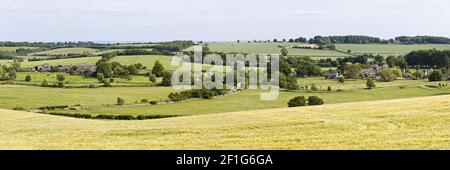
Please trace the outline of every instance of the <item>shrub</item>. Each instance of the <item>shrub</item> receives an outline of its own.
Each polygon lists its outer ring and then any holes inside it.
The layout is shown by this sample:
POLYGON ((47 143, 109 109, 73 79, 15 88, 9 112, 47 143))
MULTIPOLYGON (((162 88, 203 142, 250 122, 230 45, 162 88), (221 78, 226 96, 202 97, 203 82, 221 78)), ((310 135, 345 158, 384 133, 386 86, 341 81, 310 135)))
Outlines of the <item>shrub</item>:
POLYGON ((340 76, 338 79, 339 84, 340 83, 344 83, 345 79, 343 76, 340 76))
POLYGON ((97 76, 96 76, 99 82, 103 82, 105 77, 104 78, 104 74, 102 73, 98 73, 97 76))
POLYGON ((368 89, 372 89, 376 87, 374 80, 372 78, 368 78, 366 84, 366 85, 368 89))
POLYGON ((328 86, 327 91, 332 91, 332 90, 331 86, 328 86))
POLYGON ((107 81, 104 81, 103 84, 104 87, 112 87, 111 83, 107 81))
POLYGON ((381 81, 385 82, 389 82, 395 79, 395 76, 393 72, 388 68, 384 68, 380 71, 379 75, 380 74, 381 81))
POLYGON ((311 90, 314 91, 318 91, 318 89, 315 84, 312 84, 311 86, 311 90))
POLYGON ((113 119, 116 117, 113 115, 98 115, 93 118, 100 119, 113 119))
POLYGON ((156 83, 157 80, 155 75, 151 74, 149 77, 149 81, 152 83, 156 83))
POLYGON ((150 101, 149 103, 152 105, 154 105, 158 104, 158 101, 150 101))
POLYGON ((48 80, 46 79, 44 79, 41 85, 43 87, 48 87, 49 85, 48 80))
POLYGON ((91 88, 96 88, 96 85, 94 83, 90 83, 88 87, 91 88))
POLYGON ((59 82, 63 82, 65 79, 65 75, 61 74, 57 74, 57 79, 59 82))
POLYGON ((288 106, 289 107, 295 107, 302 106, 306 106, 307 102, 306 104, 306 100, 304 96, 299 96, 294 98, 290 100, 289 99, 288 106))
POLYGON ((320 98, 316 96, 309 96, 308 99, 308 104, 311 105, 320 105, 324 104, 323 100, 320 98))
POLYGON ((392 69, 392 71, 393 75, 397 78, 399 78, 403 77, 403 74, 400 69, 396 68, 392 69))
POLYGON ((121 105, 125 104, 125 100, 123 98, 119 97, 117 99, 117 105, 121 105))
POLYGON ((110 83, 114 83, 115 81, 115 79, 114 78, 110 78, 109 81, 110 83))
POLYGON ((31 75, 27 75, 25 79, 26 82, 31 82, 32 80, 32 79, 31 75))
POLYGON ((120 120, 133 120, 137 119, 133 116, 129 115, 118 115, 113 117, 115 118, 113 119, 120 120))
POLYGON ((57 85, 59 87, 63 88, 65 85, 63 81, 59 81, 57 85))
POLYGON ((26 110, 22 107, 14 107, 13 110, 22 111, 26 110))
POLYGON ((41 110, 60 110, 65 109, 70 107, 67 105, 62 105, 60 106, 43 106, 38 109, 41 110))
POLYGON ((163 72, 162 75, 162 79, 161 86, 171 86, 171 82, 172 74, 171 72, 163 72))
POLYGON ((141 99, 141 103, 148 103, 149 102, 148 99, 141 99))
POLYGON ((412 74, 416 80, 423 79, 425 76, 424 72, 420 70, 418 70, 412 74))
POLYGON ((294 76, 288 76, 286 82, 286 89, 289 90, 298 90, 299 88, 299 86, 297 80, 294 76))
POLYGON ((443 75, 441 71, 440 70, 436 70, 432 72, 428 77, 428 78, 430 82, 435 81, 442 81, 443 79, 443 75))

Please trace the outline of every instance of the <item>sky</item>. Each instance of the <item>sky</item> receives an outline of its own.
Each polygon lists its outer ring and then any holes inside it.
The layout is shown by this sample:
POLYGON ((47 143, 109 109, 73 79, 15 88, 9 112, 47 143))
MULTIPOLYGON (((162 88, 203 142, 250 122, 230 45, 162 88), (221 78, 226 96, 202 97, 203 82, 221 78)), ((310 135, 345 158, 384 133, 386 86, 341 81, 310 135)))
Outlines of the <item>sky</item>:
POLYGON ((315 35, 366 35, 384 38, 391 38, 402 35, 430 35, 450 37, 450 1, 446 0, 0 0, 0 41, 136 41, 154 42, 175 40, 216 41, 261 40, 303 37, 311 38, 315 35))

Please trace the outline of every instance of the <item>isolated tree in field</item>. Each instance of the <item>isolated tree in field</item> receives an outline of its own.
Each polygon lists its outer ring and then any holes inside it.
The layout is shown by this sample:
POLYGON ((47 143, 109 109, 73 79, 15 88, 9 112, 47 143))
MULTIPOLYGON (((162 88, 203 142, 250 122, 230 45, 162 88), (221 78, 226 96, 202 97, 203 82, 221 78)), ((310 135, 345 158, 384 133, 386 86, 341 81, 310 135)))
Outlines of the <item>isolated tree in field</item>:
POLYGON ((294 107, 305 106, 307 105, 306 100, 304 96, 299 96, 297 97, 296 97, 288 101, 288 107, 294 107))
POLYGON ((282 57, 283 56, 287 56, 288 55, 288 51, 284 46, 281 50, 282 57))
POLYGON ((324 104, 324 101, 320 98, 316 96, 309 96, 308 99, 308 105, 320 105, 324 104))
POLYGON ((149 77, 149 81, 152 83, 156 83, 157 80, 155 75, 151 74, 149 77))
POLYGON ((125 100, 123 98, 119 97, 117 99, 117 105, 121 105, 125 104, 125 100))
POLYGON ((361 64, 346 64, 344 68, 345 70, 345 72, 347 76, 348 77, 352 79, 356 79, 359 78, 359 77, 361 73, 362 69, 360 65, 361 64))
POLYGON ((372 89, 376 87, 374 80, 372 78, 368 78, 366 82, 366 86, 368 89, 372 89))
POLYGON ((161 86, 171 86, 171 83, 172 73, 170 72, 165 71, 165 72, 160 73, 162 74, 162 77, 161 86))
POLYGON ((31 75, 27 75, 25 78, 26 83, 27 82, 31 82, 32 78, 31 75))
POLYGON ((340 83, 344 83, 345 82, 345 78, 343 76, 339 76, 338 81, 340 83))
POLYGON ((152 69, 152 74, 153 74, 157 77, 161 77, 163 72, 165 71, 165 69, 163 65, 158 61, 160 60, 156 61, 152 69))
POLYGON ((103 73, 98 73, 97 76, 96 76, 99 82, 103 82, 105 78, 103 73))
POLYGON ((433 81, 442 81, 443 79, 443 75, 441 71, 439 70, 434 70, 428 77, 428 78, 430 82, 433 81))

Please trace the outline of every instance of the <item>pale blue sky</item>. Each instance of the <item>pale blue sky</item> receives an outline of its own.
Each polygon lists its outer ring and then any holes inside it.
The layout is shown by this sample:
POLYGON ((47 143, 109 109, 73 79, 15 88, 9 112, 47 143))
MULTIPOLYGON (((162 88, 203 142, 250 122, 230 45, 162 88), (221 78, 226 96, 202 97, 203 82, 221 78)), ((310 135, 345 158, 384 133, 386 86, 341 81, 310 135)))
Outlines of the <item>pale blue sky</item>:
POLYGON ((249 40, 258 39, 262 40, 276 38, 280 39, 300 36, 309 37, 316 35, 345 35, 349 34, 368 35, 389 38, 399 35, 437 35, 450 37, 450 1, 446 0, 280 0, 112 0, 0 0, 0 41, 98 41, 161 41, 181 39, 212 41, 220 41, 249 40))

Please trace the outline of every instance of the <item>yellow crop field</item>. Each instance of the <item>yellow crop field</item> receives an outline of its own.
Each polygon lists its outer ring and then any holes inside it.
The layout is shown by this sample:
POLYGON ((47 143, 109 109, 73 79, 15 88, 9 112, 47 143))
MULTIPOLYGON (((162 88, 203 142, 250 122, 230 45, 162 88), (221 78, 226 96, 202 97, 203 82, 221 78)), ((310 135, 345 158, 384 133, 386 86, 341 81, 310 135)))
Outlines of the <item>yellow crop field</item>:
POLYGON ((450 95, 401 99, 361 102, 304 107, 235 112, 138 121, 124 121, 92 120, 80 119, 6 110, 0 110, 0 149, 450 149, 450 95))

